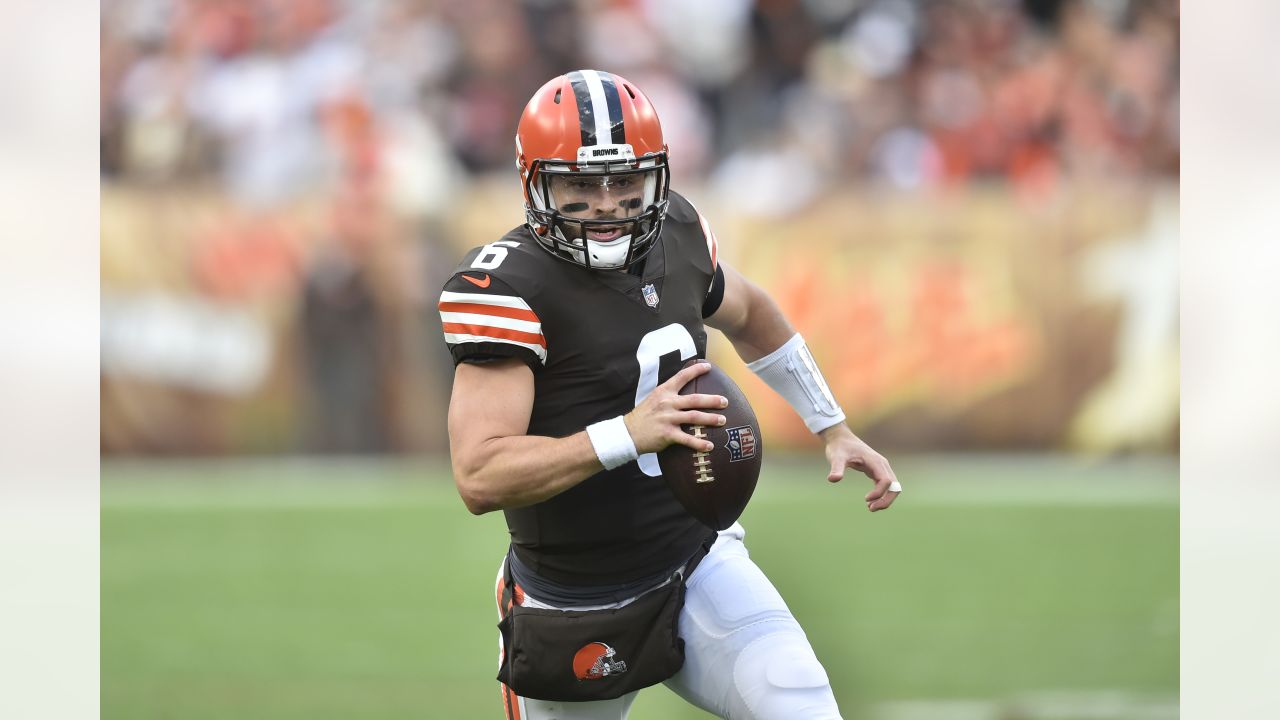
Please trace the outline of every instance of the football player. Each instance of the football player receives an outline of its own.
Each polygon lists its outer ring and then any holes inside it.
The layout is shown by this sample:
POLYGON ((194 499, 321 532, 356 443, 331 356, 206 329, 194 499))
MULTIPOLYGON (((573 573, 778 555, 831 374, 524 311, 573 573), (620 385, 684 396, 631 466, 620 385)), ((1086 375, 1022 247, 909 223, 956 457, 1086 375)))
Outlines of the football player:
MULTIPOLYGON (((444 335, 457 365, 449 414, 450 443, 456 487, 470 512, 504 511, 512 539, 505 563, 520 606, 576 610, 620 607, 669 579, 700 547, 711 546, 690 577, 678 627, 686 652, 684 667, 664 683, 690 703, 723 718, 839 718, 827 675, 790 610, 743 546, 744 529, 737 523, 714 536, 683 509, 662 481, 655 453, 673 443, 710 450, 710 442, 683 432, 680 424, 723 425, 724 397, 677 392, 710 366, 703 363, 680 369, 686 359, 705 357, 708 325, 724 333, 750 369, 784 397, 825 444, 830 483, 840 481, 849 467, 868 475, 874 486, 864 499, 870 512, 890 508, 901 489, 888 462, 852 432, 803 340, 767 294, 720 260, 712 227, 689 201, 669 189, 668 151, 656 111, 638 87, 613 73, 582 70, 554 78, 535 93, 519 120, 516 148, 527 222, 493 243, 471 250, 444 288, 439 305, 444 335)), ((504 710, 509 718, 625 718, 636 692, 608 700, 571 703, 525 699, 503 685, 504 710)), ((609 662, 621 670, 628 659, 620 655, 609 662)))

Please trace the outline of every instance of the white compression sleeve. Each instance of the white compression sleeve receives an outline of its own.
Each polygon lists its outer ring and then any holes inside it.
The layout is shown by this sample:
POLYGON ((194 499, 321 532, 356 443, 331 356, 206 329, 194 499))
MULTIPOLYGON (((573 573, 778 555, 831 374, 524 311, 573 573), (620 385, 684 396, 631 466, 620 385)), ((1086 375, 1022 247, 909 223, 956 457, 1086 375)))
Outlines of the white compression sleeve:
POLYGON ((801 417, 810 431, 816 433, 833 426, 845 420, 845 415, 835 399, 808 349, 803 337, 798 333, 783 345, 767 355, 746 366, 784 398, 801 417))

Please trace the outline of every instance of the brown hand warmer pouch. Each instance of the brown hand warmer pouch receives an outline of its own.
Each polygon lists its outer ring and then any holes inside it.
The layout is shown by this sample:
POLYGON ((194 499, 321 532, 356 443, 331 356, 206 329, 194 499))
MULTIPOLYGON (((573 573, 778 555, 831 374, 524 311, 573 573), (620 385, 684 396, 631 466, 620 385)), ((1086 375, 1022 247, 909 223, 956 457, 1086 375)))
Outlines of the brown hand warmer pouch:
POLYGON ((575 702, 611 699, 664 681, 680 670, 684 662, 684 642, 678 635, 678 623, 685 596, 685 579, 707 551, 705 545, 686 565, 674 573, 671 581, 621 608, 589 611, 555 610, 522 607, 511 602, 512 581, 506 569, 502 606, 511 609, 498 625, 503 641, 504 653, 497 679, 522 697, 545 700, 575 702))

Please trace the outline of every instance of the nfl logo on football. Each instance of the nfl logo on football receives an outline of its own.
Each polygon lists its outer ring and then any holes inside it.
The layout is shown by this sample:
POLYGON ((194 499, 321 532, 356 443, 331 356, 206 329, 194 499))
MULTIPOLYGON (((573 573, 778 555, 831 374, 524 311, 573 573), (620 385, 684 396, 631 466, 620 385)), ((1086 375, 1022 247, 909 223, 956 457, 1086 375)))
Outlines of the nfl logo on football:
POLYGON ((756 446, 756 441, 753 430, 750 426, 742 426, 727 430, 728 438, 727 447, 730 452, 732 462, 751 458, 755 456, 756 446))
POLYGON ((643 286, 642 290, 644 298, 649 307, 657 307, 659 302, 659 298, 654 284, 650 283, 643 286))

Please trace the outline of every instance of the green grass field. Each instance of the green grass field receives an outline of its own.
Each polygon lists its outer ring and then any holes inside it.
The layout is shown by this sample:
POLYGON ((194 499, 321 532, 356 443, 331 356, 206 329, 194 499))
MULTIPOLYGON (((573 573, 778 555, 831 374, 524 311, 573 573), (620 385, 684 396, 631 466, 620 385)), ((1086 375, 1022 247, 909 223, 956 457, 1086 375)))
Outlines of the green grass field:
MULTIPOLYGON (((492 583, 506 540, 501 513, 476 518, 465 511, 442 465, 312 460, 283 462, 173 463, 104 462, 102 504, 102 717, 111 720, 182 719, 499 718, 492 583)), ((1176 459, 1091 463, 1066 458, 938 456, 894 461, 907 490, 891 512, 869 515, 860 501, 867 484, 828 486, 821 463, 780 461, 767 465, 757 494, 743 519, 752 555, 788 600, 828 670, 846 718, 897 720, 1176 718, 1178 667, 1178 527, 1176 459)), ((635 720, 707 718, 660 687, 643 692, 631 716, 635 720)))

